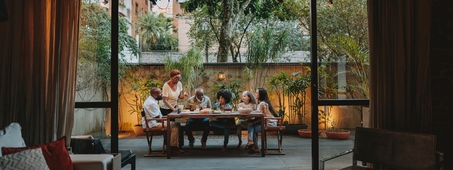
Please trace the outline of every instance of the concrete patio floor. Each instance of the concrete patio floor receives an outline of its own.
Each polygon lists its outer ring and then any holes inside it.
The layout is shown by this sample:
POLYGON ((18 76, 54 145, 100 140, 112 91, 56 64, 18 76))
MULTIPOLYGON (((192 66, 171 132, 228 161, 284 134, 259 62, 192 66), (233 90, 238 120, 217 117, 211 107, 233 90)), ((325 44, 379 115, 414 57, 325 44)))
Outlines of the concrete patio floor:
MULTIPOLYGON (((237 135, 231 134, 227 152, 220 152, 223 144, 223 135, 209 135, 206 149, 201 149, 200 143, 201 135, 195 135, 195 146, 191 149, 187 148, 188 141, 185 135, 185 146, 182 146, 186 154, 173 155, 170 160, 165 157, 143 157, 147 152, 147 142, 145 136, 135 136, 132 131, 119 134, 119 150, 129 149, 137 155, 136 161, 136 166, 137 170, 171 170, 175 169, 196 170, 210 170, 214 169, 223 170, 249 170, 253 169, 268 170, 312 170, 311 151, 311 138, 304 138, 294 135, 285 135, 283 138, 283 151, 286 155, 267 155, 261 158, 261 154, 249 154, 244 148, 247 138, 244 134, 242 138, 243 143, 240 149, 236 149, 238 142, 237 135)), ((319 141, 319 159, 325 158, 353 148, 353 143, 354 131, 352 130, 348 139, 344 140, 337 140, 325 138, 325 134, 321 134, 319 141)), ((324 166, 326 170, 333 170, 348 166, 352 164, 352 153, 326 162, 324 166)), ((158 150, 162 148, 162 136, 154 136, 152 149, 158 150)), ((277 147, 277 139, 275 135, 268 134, 268 142, 269 148, 277 147)), ((110 148, 110 139, 100 139, 106 149, 110 148)), ((130 170, 130 164, 122 168, 124 170, 130 170)))

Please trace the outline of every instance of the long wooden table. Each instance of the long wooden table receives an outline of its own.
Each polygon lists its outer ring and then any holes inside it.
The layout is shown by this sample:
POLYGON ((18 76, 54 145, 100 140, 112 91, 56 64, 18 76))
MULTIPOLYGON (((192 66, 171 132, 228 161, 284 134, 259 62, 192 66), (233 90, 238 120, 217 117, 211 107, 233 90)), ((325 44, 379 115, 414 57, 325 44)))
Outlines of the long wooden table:
POLYGON ((167 115, 167 146, 167 159, 170 159, 171 155, 171 149, 170 145, 171 139, 171 135, 170 120, 173 120, 177 118, 237 118, 235 117, 242 118, 253 118, 262 120, 261 123, 261 151, 262 157, 265 157, 265 153, 264 151, 266 134, 264 130, 264 115, 261 113, 257 112, 257 113, 253 112, 249 114, 240 114, 240 113, 236 111, 237 112, 229 112, 217 114, 212 113, 208 114, 200 114, 197 112, 182 112, 179 114, 174 112, 167 115))

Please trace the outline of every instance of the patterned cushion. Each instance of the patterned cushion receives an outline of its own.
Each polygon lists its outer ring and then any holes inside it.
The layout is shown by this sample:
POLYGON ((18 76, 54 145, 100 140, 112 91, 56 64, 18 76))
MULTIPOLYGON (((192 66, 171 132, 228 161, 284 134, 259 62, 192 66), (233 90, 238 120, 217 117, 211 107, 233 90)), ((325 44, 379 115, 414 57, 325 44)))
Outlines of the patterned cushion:
MULTIPOLYGON (((14 122, 12 123, 4 129, 0 130, 0 149, 3 147, 24 147, 26 146, 21 134, 21 127, 19 124, 19 123, 14 122)), ((2 156, 2 154, 0 151, 0 156, 2 156)))
POLYGON ((9 170, 9 169, 14 170, 49 170, 49 167, 48 167, 42 152, 41 148, 36 148, 38 149, 31 149, 18 152, 0 157, 0 169, 9 170))
POLYGON ((51 170, 61 170, 62 168, 66 170, 73 170, 72 162, 68 152, 65 145, 66 137, 64 137, 52 142, 43 144, 30 146, 22 148, 9 148, 3 147, 2 150, 3 155, 6 155, 30 149, 41 148, 47 164, 51 170))

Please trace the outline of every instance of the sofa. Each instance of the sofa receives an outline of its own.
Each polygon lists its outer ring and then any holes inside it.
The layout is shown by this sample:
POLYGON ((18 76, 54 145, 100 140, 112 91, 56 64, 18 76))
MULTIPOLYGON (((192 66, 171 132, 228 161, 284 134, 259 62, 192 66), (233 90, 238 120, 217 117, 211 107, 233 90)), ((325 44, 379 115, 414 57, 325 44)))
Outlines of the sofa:
POLYGON ((0 155, 0 169, 19 169, 54 170, 64 169, 69 170, 121 170, 121 154, 74 154, 70 153, 66 147, 66 138, 62 137, 58 140, 43 144, 27 146, 21 134, 21 127, 18 123, 14 122, 0 131, 0 146, 1 150, 0 155))

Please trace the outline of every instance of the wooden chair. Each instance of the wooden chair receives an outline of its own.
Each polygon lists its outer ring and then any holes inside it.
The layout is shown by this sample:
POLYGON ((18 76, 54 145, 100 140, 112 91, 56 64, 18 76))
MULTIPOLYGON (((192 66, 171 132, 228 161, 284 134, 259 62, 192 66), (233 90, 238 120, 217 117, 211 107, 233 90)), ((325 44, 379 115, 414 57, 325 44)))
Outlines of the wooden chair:
POLYGON ((325 158, 320 160, 320 169, 324 169, 324 162, 353 152, 352 161, 352 165, 341 169, 347 170, 354 169, 402 169, 407 170, 422 169, 426 170, 443 169, 443 153, 437 152, 436 141, 436 135, 407 132, 370 128, 357 127, 356 126, 353 150, 346 151, 335 155, 331 157, 325 158), (361 165, 357 163, 361 161, 361 165))
POLYGON ((275 132, 277 133, 277 137, 278 143, 277 148, 268 148, 267 144, 267 135, 265 135, 266 137, 264 140, 265 142, 264 146, 263 146, 265 154, 268 155, 286 155, 284 154, 286 153, 282 152, 282 145, 283 133, 286 129, 286 128, 283 123, 283 118, 280 114, 280 117, 266 117, 265 116, 264 121, 267 122, 267 120, 277 120, 277 126, 266 126, 266 122, 265 125, 264 130, 266 133, 269 132, 275 132), (278 150, 275 152, 276 151, 271 152, 268 150, 278 150))
POLYGON ((157 122, 162 124, 162 126, 158 127, 149 127, 148 123, 146 123, 146 128, 143 129, 144 133, 146 134, 146 138, 148 143, 148 153, 144 155, 145 157, 162 156, 167 156, 165 152, 166 150, 166 140, 167 128, 165 124, 164 124, 167 119, 166 117, 158 118, 147 118, 145 117, 146 122, 150 121, 151 120, 156 120, 157 122), (152 140, 154 135, 158 135, 157 134, 162 135, 164 140, 162 146, 162 150, 152 150, 152 140), (153 152, 159 152, 161 153, 157 153, 153 154, 153 152))

